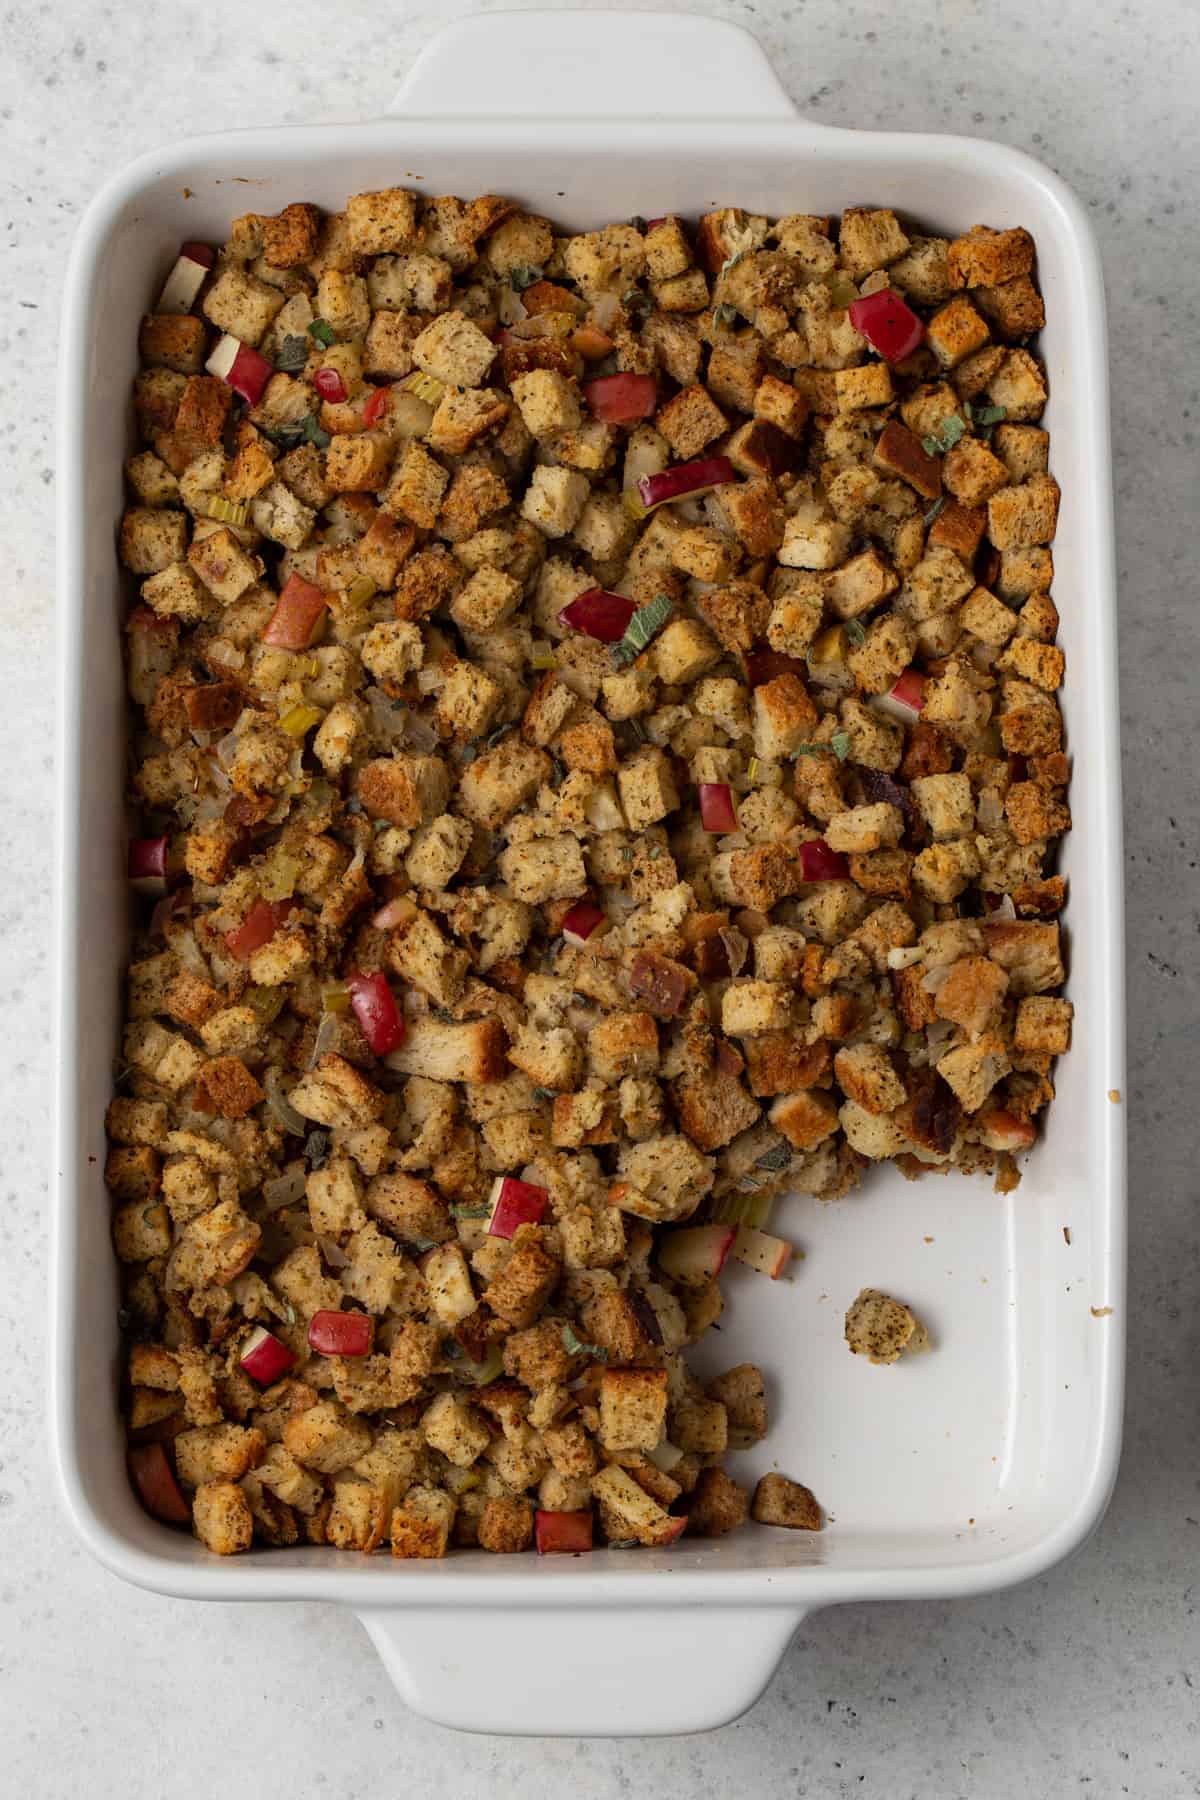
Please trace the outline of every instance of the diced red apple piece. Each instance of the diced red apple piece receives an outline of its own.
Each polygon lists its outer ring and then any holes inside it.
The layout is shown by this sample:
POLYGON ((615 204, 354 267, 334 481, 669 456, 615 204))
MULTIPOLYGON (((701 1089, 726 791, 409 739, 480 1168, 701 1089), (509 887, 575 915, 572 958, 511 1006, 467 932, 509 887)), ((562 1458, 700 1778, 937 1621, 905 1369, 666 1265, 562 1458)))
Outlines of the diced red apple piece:
POLYGON ((731 787, 725 783, 700 783, 698 789, 701 820, 704 830, 711 833, 729 833, 737 830, 737 818, 731 787))
POLYGON ((373 1320, 369 1314, 355 1311, 318 1310, 310 1321, 307 1338, 310 1348, 323 1355, 352 1356, 365 1356, 370 1352, 373 1340, 373 1320))
POLYGON ((265 1328, 259 1327, 253 1331, 243 1347, 239 1360, 239 1368, 247 1375, 265 1387, 280 1379, 297 1360, 293 1351, 265 1328))
POLYGON ((667 1547, 679 1539, 686 1529, 688 1521, 687 1515, 676 1517, 668 1517, 660 1524, 656 1522, 650 1529, 652 1547, 660 1548, 667 1547))
POLYGON ((131 886, 138 892, 149 897, 160 898, 166 890, 168 838, 164 836, 160 838, 131 840, 128 848, 127 875, 131 886))
POLYGON ((736 473, 730 460, 723 455, 692 460, 642 478, 638 483, 638 493, 644 507, 648 511, 664 503, 709 492, 714 488, 736 480, 736 473))
POLYGON ((712 1224, 675 1230, 659 1240, 657 1259, 661 1268, 682 1286, 701 1287, 718 1275, 733 1247, 737 1234, 737 1227, 721 1224, 712 1224))
POLYGON ((738 1226, 731 1254, 735 1260, 774 1279, 779 1278, 793 1254, 793 1246, 786 1241, 746 1226, 738 1226))
POLYGON ((164 1522, 182 1524, 190 1523, 191 1510, 179 1486, 162 1443, 152 1443, 131 1448, 128 1454, 128 1465, 135 1487, 144 1506, 151 1515, 164 1522))
POLYGON ((903 672, 887 693, 875 697, 872 703, 874 708, 904 725, 911 725, 917 718, 924 705, 925 676, 917 669, 910 667, 903 672))
POLYGON ((206 362, 206 370, 223 381, 246 400, 249 405, 256 405, 275 371, 272 364, 257 351, 229 333, 224 333, 206 362))
POLYGON ((558 616, 561 623, 601 642, 616 643, 622 639, 636 608, 633 601, 624 596, 594 587, 581 594, 561 610, 558 616))
POLYGON ((327 597, 323 591, 294 572, 284 586, 272 616, 262 634, 262 641, 276 648, 298 651, 308 648, 327 607, 327 597))
POLYGON ((654 376, 621 372, 585 383, 583 391, 593 415, 605 423, 630 423, 650 417, 654 413, 657 403, 657 388, 654 376))
POLYGON ((269 942, 293 906, 293 901, 268 902, 260 899, 250 910, 241 924, 224 934, 226 944, 232 955, 246 962, 259 949, 269 942))
POLYGON ((844 880, 849 878, 849 866, 844 854, 831 849, 823 839, 819 838, 803 842, 799 847, 802 879, 806 882, 818 882, 832 880, 844 880))
POLYGON ((374 1055, 383 1056, 402 1045, 407 1033, 396 999, 383 971, 376 971, 368 975, 355 972, 348 977, 352 1008, 367 1042, 374 1055))
POLYGON ((535 1184, 525 1182, 513 1177, 500 1177, 495 1182, 490 1196, 492 1209, 488 1225, 488 1235, 511 1240, 520 1224, 538 1224, 544 1215, 548 1199, 548 1190, 535 1184))
POLYGON ((593 1516, 590 1510, 572 1512, 539 1510, 535 1513, 535 1541, 538 1554, 574 1554, 592 1551, 593 1516))
POLYGON ((925 325, 895 290, 886 288, 852 301, 848 308, 849 321, 888 363, 896 363, 911 355, 925 337, 925 325))
POLYGON ((607 916, 603 909, 595 903, 587 900, 575 903, 563 917, 561 928, 564 939, 576 948, 582 948, 595 932, 606 920, 607 916))
POLYGON ((215 260, 215 253, 209 246, 193 241, 184 243, 162 289, 155 310, 161 314, 184 314, 189 313, 215 260))

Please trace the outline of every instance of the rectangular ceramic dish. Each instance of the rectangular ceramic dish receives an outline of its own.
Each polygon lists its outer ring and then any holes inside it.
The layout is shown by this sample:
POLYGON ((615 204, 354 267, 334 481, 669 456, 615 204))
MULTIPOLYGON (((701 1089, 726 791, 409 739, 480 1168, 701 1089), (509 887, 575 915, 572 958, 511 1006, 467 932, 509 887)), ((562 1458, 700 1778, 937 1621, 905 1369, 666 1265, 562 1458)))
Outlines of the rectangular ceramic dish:
POLYGON ((71 258, 62 331, 59 542, 62 645, 57 1146, 51 1423, 62 1491, 76 1530, 110 1570, 148 1588, 190 1598, 332 1600, 359 1613, 406 1702, 429 1717, 464 1728, 537 1733, 666 1733, 711 1727, 738 1715, 762 1690, 801 1618, 836 1601, 974 1594, 1040 1573, 1080 1544, 1102 1515, 1118 1462, 1123 1364, 1124 1228, 1123 1044, 1120 815, 1105 317, 1098 256, 1081 205, 1054 175, 1018 152, 966 139, 838 131, 798 119, 754 40, 727 24, 673 15, 526 12, 475 19, 446 29, 419 60, 387 118, 342 127, 269 129, 182 142, 137 162, 109 182, 85 216, 71 258), (813 1487, 830 1516, 820 1536, 752 1526, 715 1543, 544 1560, 463 1552, 440 1564, 405 1563, 314 1548, 255 1552, 224 1563, 142 1513, 126 1480, 117 1392, 117 1291, 101 1165, 129 917, 124 879, 122 604, 112 539, 121 506, 138 318, 185 237, 221 241, 231 216, 307 198, 337 209, 349 193, 400 182, 438 192, 502 191, 572 227, 733 203, 770 214, 884 204, 951 235, 978 221, 1033 231, 1046 303, 1052 466, 1064 494, 1055 552, 1075 825, 1064 846, 1075 1045, 1057 1068, 1058 1097, 1018 1190, 1007 1198, 957 1176, 912 1185, 882 1167, 840 1205, 785 1199, 776 1216, 808 1253, 791 1284, 734 1272, 718 1347, 724 1365, 750 1355, 768 1370, 773 1418, 769 1439, 743 1460, 748 1474, 776 1466, 813 1487), (841 1339, 845 1305, 867 1283, 904 1295, 931 1326, 936 1353, 881 1370, 849 1356, 841 1339))

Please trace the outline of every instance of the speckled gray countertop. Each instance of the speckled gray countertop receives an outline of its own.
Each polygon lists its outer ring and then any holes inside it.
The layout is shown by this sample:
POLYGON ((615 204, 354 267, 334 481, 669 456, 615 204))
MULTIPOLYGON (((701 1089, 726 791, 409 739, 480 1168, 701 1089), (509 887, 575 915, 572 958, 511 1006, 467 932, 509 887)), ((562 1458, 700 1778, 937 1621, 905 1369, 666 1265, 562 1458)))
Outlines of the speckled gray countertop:
POLYGON ((665 1741, 522 1741, 453 1735, 404 1713, 359 1625, 332 1608, 183 1606, 118 1585, 71 1541, 56 1507, 44 1455, 42 1418, 52 710, 52 412, 58 290, 78 212, 102 179, 133 155, 185 131, 377 113, 439 21, 488 6, 386 6, 378 0, 209 0, 204 8, 21 1, 5 8, 0 94, 5 150, 0 311, 4 597, 0 618, 8 880, 0 907, 0 994, 8 1023, 0 1256, 5 1271, 0 1350, 0 1792, 107 1799, 429 1792, 526 1800, 724 1794, 942 1800, 1084 1793, 1168 1800, 1200 1792, 1200 1646, 1193 1595, 1200 1560, 1200 1175, 1197 1171, 1200 986, 1197 953, 1197 668, 1200 639, 1194 536, 1200 368, 1195 201, 1200 182, 1200 20, 1194 0, 1156 0, 1148 10, 1084 0, 911 0, 889 8, 864 0, 706 6, 758 32, 799 105, 826 122, 972 132, 1033 150, 1074 184, 1096 219, 1108 276, 1114 361, 1129 913, 1132 1338, 1125 1462, 1113 1506, 1098 1536, 1071 1564, 1016 1592, 952 1605, 852 1606, 810 1618, 766 1696, 741 1722, 711 1736, 665 1741))

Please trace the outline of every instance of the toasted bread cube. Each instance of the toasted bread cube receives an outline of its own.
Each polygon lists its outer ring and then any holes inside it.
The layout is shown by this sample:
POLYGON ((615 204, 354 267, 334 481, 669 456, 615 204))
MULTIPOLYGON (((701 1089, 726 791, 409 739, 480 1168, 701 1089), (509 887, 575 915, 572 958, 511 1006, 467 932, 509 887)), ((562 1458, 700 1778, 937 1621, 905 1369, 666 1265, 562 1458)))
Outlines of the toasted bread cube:
POLYGON ((731 982, 723 994, 721 1004, 721 1028, 726 1035, 740 1037, 787 1029, 793 1023, 793 994, 789 984, 752 978, 743 978, 731 982))
POLYGON ((178 1434, 174 1443, 177 1469, 180 1481, 187 1487, 200 1487, 204 1482, 226 1480, 235 1481, 261 1461, 267 1445, 263 1430, 230 1423, 221 1423, 192 1429, 178 1434))
POLYGON ((1038 995, 1022 999, 1018 1005, 1014 1031, 1014 1048, 1021 1052, 1034 1055, 1056 1055, 1065 1053, 1069 1048, 1073 1006, 1067 1000, 1038 995))
POLYGON ((906 1100, 906 1089, 896 1073, 887 1052, 879 1045, 863 1043, 838 1050, 834 1060, 834 1074, 844 1094, 873 1115, 891 1114, 906 1100))
POLYGON ((861 853, 884 847, 894 847, 899 843, 904 831, 904 817, 900 809, 885 801, 851 808, 834 816, 825 826, 824 838, 832 850, 861 853))
POLYGON ((546 536, 555 538, 567 535, 577 525, 591 491, 587 476, 575 470, 538 465, 534 470, 521 505, 522 516, 538 527, 546 536))
POLYGON ((1018 276, 1010 281, 973 290, 973 299, 998 336, 1010 343, 1035 334, 1044 326, 1046 317, 1044 303, 1033 281, 1027 276, 1018 276))
POLYGON ((972 437, 965 437, 944 456, 942 468, 943 481, 947 490, 964 505, 971 507, 981 506, 1010 481, 1006 465, 981 441, 972 437))
POLYGON ((392 1513, 390 1530, 392 1555, 396 1557, 424 1559, 440 1559, 446 1555, 456 1511, 456 1502, 446 1491, 419 1483, 409 1489, 402 1502, 392 1513))
POLYGON ((438 1395, 421 1416, 420 1427, 427 1443, 457 1467, 470 1468, 490 1444, 491 1434, 479 1414, 471 1408, 464 1396, 451 1392, 445 1392, 438 1395))
POLYGON ((438 315, 415 339, 412 346, 413 359, 419 369, 451 387, 477 388, 481 386, 495 358, 497 348, 471 320, 456 312, 446 312, 438 315))
POLYGON ((1039 844, 1048 838, 1060 835, 1070 829, 1071 817, 1068 805, 1035 781, 1013 783, 1005 797, 1005 816, 1017 844, 1039 844))
POLYGON ((822 1514, 819 1504, 808 1488, 778 1473, 770 1473, 760 1478, 755 1488, 750 1511, 753 1520, 790 1529, 817 1531, 822 1528, 822 1514))
POLYGON ((521 1225, 514 1238, 512 1254, 497 1275, 485 1288, 483 1298, 490 1310, 512 1327, 522 1329, 532 1325, 544 1309, 562 1274, 562 1263, 546 1246, 543 1232, 537 1226, 521 1225))
POLYGON ((953 551, 943 547, 936 547, 928 550, 907 576, 903 593, 904 603, 911 618, 919 623, 927 620, 955 605, 971 592, 974 585, 972 575, 953 551))
POLYGON ((646 746, 621 764, 616 775, 622 807, 630 830, 639 831, 663 818, 679 806, 680 800, 670 760, 664 751, 654 746, 646 746))
POLYGON ((1010 482, 1020 484, 1032 476, 1048 472, 1049 440, 1048 433, 1036 426, 1006 422, 996 425, 992 438, 992 449, 1008 469, 1010 482))
POLYGON ((1057 482, 1050 475, 1038 475, 1017 486, 1006 487, 988 501, 988 533, 993 544, 1002 551, 1029 545, 1042 545, 1052 542, 1056 529, 1060 494, 1057 482))
POLYGON ((377 492, 384 488, 391 465, 393 446, 391 438, 384 432, 365 431, 352 434, 333 436, 326 453, 325 478, 333 492, 377 492))
POLYGON ((947 903, 957 898, 980 872, 979 854, 973 842, 964 837, 932 846, 920 852, 913 864, 913 882, 920 892, 934 902, 947 903))
POLYGON ((127 509, 121 521, 119 546, 122 563, 135 574, 145 576, 157 575, 168 569, 186 555, 189 535, 189 522, 186 513, 146 507, 127 509))
POLYGON ((366 256, 404 252, 416 249, 420 241, 417 217, 417 195, 408 190, 397 187, 352 195, 347 202, 346 215, 351 246, 357 255, 366 256))
POLYGON ((605 562, 624 557, 636 533, 636 526, 619 494, 592 493, 584 505, 573 531, 574 540, 584 552, 596 562, 605 562))
POLYGON ((1019 227, 1006 230, 995 230, 983 225, 976 225, 967 233, 952 241, 947 251, 947 267, 951 286, 956 289, 991 286, 1030 274, 1034 260, 1034 242, 1028 231, 1019 227))
POLYGON ((1008 423, 1033 422, 1041 417, 1047 398, 1047 390, 1043 368, 1027 350, 1017 348, 1008 351, 998 371, 990 380, 988 392, 993 403, 1004 407, 1008 423))
POLYGON ((676 456, 682 460, 694 458, 728 427, 726 417, 702 384, 696 383, 681 390, 659 410, 655 420, 657 428, 667 440, 676 456))
POLYGON ((837 409, 841 413, 845 413, 889 405, 894 396, 890 368, 881 361, 850 368, 837 370, 833 375, 837 409))
POLYGON ((784 1095, 776 1100, 769 1110, 769 1122, 798 1150, 812 1149, 837 1131, 839 1122, 836 1103, 830 1095, 819 1089, 813 1088, 784 1095))
POLYGON ((884 557, 873 546, 856 556, 831 573, 828 588, 828 597, 832 611, 841 619, 856 617, 872 609, 899 589, 899 578, 884 557))
POLYGON ((607 1083, 615 1083, 630 1075, 651 1072, 657 1068, 659 1057, 658 1029, 654 1019, 648 1012, 613 1012, 592 1027, 588 1034, 588 1055, 592 1073, 607 1083))
POLYGON ((965 296, 959 293, 936 312, 927 325, 926 342, 943 368, 952 369, 989 342, 988 325, 965 296))
POLYGON ((935 499, 941 494, 942 474, 940 460, 926 452, 917 436, 898 420, 889 420, 872 451, 872 460, 876 467, 903 480, 926 499, 935 499))
POLYGON ((755 417, 764 419, 792 437, 799 437, 807 420, 809 409, 805 398, 794 386, 774 375, 768 374, 762 378, 755 392, 752 411, 755 417))
POLYGON ((941 1057, 936 1065, 938 1072, 953 1090, 966 1112, 971 1113, 978 1111, 997 1082, 1011 1071, 1011 1063, 1003 1042, 997 1035, 983 1036, 979 1041, 953 1049, 941 1057))
POLYGON ((910 785, 910 790, 918 810, 936 840, 961 837, 973 828, 975 819, 974 801, 969 778, 964 774, 938 774, 914 779, 910 785))
MULTIPOLYGON (((1017 676, 1048 693, 1052 693, 1061 685, 1065 670, 1065 661, 1062 651, 1052 644, 1039 642, 1035 637, 1022 635, 1013 639, 996 663, 998 669, 1017 676)), ((1021 614, 1023 623, 1028 607, 1021 614)), ((1057 624, 1056 609, 1054 619, 1057 624)))
POLYGON ((994 1022, 1009 985, 1008 978, 1003 969, 986 957, 966 956, 954 962, 935 998, 935 1013, 939 1017, 951 1020, 976 1039, 994 1022))
POLYGON ((221 331, 229 333, 252 347, 258 346, 268 328, 285 303, 286 295, 278 289, 260 280, 235 263, 226 263, 217 274, 202 303, 201 312, 221 331))
POLYGON ((817 725, 819 716, 801 677, 788 672, 758 686, 753 693, 753 724, 755 753, 765 761, 780 761, 797 751, 808 739, 817 725))
POLYGON ((600 1379, 600 1440, 606 1451, 653 1450, 662 1438, 665 1426, 667 1405, 667 1373, 665 1369, 605 1368, 600 1379))
POLYGON ((881 1365, 894 1363, 904 1351, 915 1352, 929 1348, 927 1331, 908 1306, 875 1289, 863 1288, 847 1311, 845 1322, 845 1338, 853 1355, 865 1354, 871 1363, 881 1365))
POLYGON ((995 648, 1003 648, 1017 629, 1017 617, 1008 606, 984 587, 975 587, 962 606, 959 616, 962 627, 981 641, 995 648))
POLYGON ((581 896, 587 889, 588 877, 578 839, 568 832, 556 837, 515 844, 503 851, 498 859, 498 868, 511 893, 528 904, 540 905, 552 900, 581 896))
POLYGON ((187 552, 187 560, 211 594, 224 606, 237 600, 256 583, 262 565, 245 552, 233 532, 225 526, 204 536, 194 539, 187 552))
POLYGON ((668 686, 685 686, 695 681, 721 660, 721 647, 704 625, 693 619, 674 619, 666 626, 653 646, 652 659, 657 676, 668 686))
POLYGON ((855 281, 877 269, 883 269, 904 255, 910 249, 910 241, 901 227, 895 213, 888 209, 856 208, 848 208, 842 216, 839 234, 839 252, 843 266, 855 281))
POLYGON ((785 523, 783 540, 778 552, 778 562, 786 568, 825 570, 836 568, 845 558, 851 539, 850 527, 833 518, 809 518, 805 511, 789 515, 785 523))
POLYGON ((545 369, 536 369, 514 377, 511 383, 511 391, 527 429, 536 439, 548 439, 563 431, 578 429, 583 421, 577 385, 559 372, 545 369))
POLYGON ((527 1500, 508 1496, 492 1497, 486 1501, 479 1516, 476 1530, 479 1547, 487 1552, 503 1554, 517 1553, 528 1549, 533 1540, 534 1522, 533 1508, 527 1500))
POLYGON ((221 1555, 237 1554, 250 1548, 253 1534, 253 1516, 246 1495, 234 1481, 215 1480, 201 1484, 194 1497, 192 1515, 195 1534, 208 1550, 221 1555))
POLYGON ((591 1491, 598 1504, 602 1523, 609 1537, 617 1541, 633 1538, 645 1545, 671 1542, 677 1524, 657 1501, 644 1491, 627 1471, 614 1465, 608 1465, 592 1478, 591 1491))

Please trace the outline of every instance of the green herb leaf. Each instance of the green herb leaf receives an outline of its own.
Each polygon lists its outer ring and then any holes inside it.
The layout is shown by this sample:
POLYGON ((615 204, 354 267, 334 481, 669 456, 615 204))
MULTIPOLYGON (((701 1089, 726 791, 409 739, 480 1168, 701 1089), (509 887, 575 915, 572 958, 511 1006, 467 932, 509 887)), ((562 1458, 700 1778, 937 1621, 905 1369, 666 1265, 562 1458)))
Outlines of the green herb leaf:
POLYGON ((533 1090, 535 1097, 544 1103, 552 1103, 555 1098, 555 1091, 542 1086, 535 1086, 533 1090))
POLYGON ((573 1355, 578 1354, 587 1355, 598 1361, 608 1361, 608 1351, 603 1347, 580 1339, 571 1325, 567 1323, 562 1326, 562 1341, 568 1353, 573 1355))
POLYGON ((631 288, 624 293, 621 298, 621 305, 636 319, 643 319, 648 316, 652 308, 650 297, 637 288, 631 288))
POLYGON ((117 1318, 119 1328, 123 1333, 129 1330, 133 1322, 133 1314, 126 1308, 123 1307, 118 1309, 117 1318))
POLYGON ((622 667, 647 648, 655 635, 673 614, 673 603, 665 594, 657 594, 654 599, 636 611, 630 620, 623 637, 612 649, 612 658, 617 667, 622 667))
POLYGON ((942 423, 936 433, 932 433, 922 438, 922 446, 928 455, 933 456, 945 454, 955 446, 964 434, 967 428, 965 421, 956 413, 948 416, 942 423))
POLYGON ((800 756, 813 755, 823 755, 829 753, 832 746, 829 742, 806 741, 800 743, 791 754, 791 761, 800 756))
POLYGON ((306 367, 309 353, 305 335, 287 334, 283 339, 275 360, 276 371, 292 374, 298 373, 306 367))
POLYGON ((640 233, 645 234, 647 227, 647 221, 640 215, 633 215, 628 222, 634 229, 640 233))
POLYGON ((331 441, 331 435, 321 428, 314 414, 307 414, 303 422, 303 431, 305 439, 319 449, 324 449, 328 447, 331 441))
POLYGON ((530 286, 543 279, 543 270, 535 265, 517 265, 510 270, 508 276, 509 285, 517 292, 522 292, 530 286))
POLYGON ((935 501, 924 516, 923 523, 927 530, 940 515, 946 504, 946 496, 940 496, 935 501))
POLYGON ((454 1204, 449 1209, 451 1217, 465 1219, 475 1219, 489 1217, 491 1210, 490 1204, 485 1203, 481 1204, 454 1204))
POLYGON ((718 281, 741 262, 749 253, 748 249, 741 249, 736 251, 724 261, 718 273, 718 281))
POLYGON ((485 750, 490 750, 497 746, 502 739, 509 733, 511 727, 506 724, 496 728, 488 735, 484 741, 485 750))
POLYGON ((435 1241, 425 1238, 419 1237, 407 1240, 411 1247, 419 1253, 424 1253, 437 1247, 435 1241))
POLYGON ((1007 409, 1002 405, 974 406, 968 401, 965 406, 969 416, 975 423, 986 427, 993 426, 1007 418, 1007 409))
POLYGON ((792 1153, 791 1146, 783 1139, 774 1144, 757 1160, 755 1167, 762 1170, 776 1172, 781 1171, 787 1167, 791 1159, 792 1153))
POLYGON ((739 315, 738 309, 730 304, 722 303, 716 306, 713 311, 713 320, 715 325, 719 327, 726 326, 733 326, 737 322, 739 315))
POLYGON ((614 1550, 625 1550, 636 1549, 640 1547, 640 1542, 636 1537, 617 1540, 608 1540, 607 1548, 614 1550))
POLYGON ((845 626, 847 637, 851 644, 858 647, 866 642, 866 632, 860 621, 854 617, 846 621, 845 626))
POLYGON ((447 1338, 442 1341, 441 1348, 442 1354, 445 1359, 452 1361, 462 1360, 465 1352, 455 1339, 447 1338))
POLYGON ((323 346, 328 347, 335 342, 335 334, 332 328, 325 320, 318 318, 311 322, 307 328, 308 334, 323 346))
POLYGON ((839 761, 845 761, 849 755, 850 747, 850 741, 849 734, 843 730, 833 733, 829 741, 830 747, 839 761))

